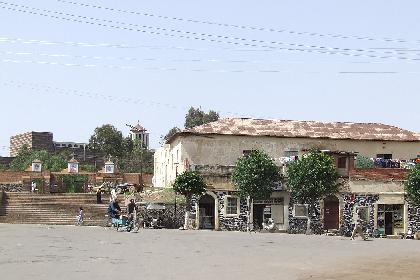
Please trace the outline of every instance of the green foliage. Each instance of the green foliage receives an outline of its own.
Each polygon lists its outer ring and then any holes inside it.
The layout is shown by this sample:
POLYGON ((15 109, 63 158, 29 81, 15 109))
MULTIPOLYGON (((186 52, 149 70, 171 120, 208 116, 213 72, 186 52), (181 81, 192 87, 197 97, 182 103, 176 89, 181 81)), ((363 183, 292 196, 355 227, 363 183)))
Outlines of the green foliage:
POLYGON ((253 151, 249 155, 242 156, 237 162, 232 177, 232 179, 240 194, 243 198, 249 197, 252 199, 261 199, 268 198, 271 194, 276 184, 281 180, 281 176, 279 172, 279 168, 275 165, 274 161, 266 154, 260 151, 253 151))
POLYGON ((88 181, 88 177, 86 175, 74 174, 65 174, 67 175, 62 175, 62 180, 64 185, 67 189, 69 193, 83 193, 84 191, 84 186, 87 181, 88 181))
POLYGON ((215 121, 219 120, 219 114, 216 112, 211 110, 207 113, 206 113, 200 109, 202 108, 197 108, 191 107, 188 112, 185 118, 185 128, 189 129, 190 128, 215 121))
POLYGON ((2 164, 0 164, 0 171, 7 171, 8 169, 8 167, 6 165, 2 164))
POLYGON ((90 164, 84 164, 79 166, 80 171, 89 172, 93 173, 96 172, 95 166, 90 164))
POLYGON ((118 166, 121 171, 128 173, 153 173, 153 153, 142 146, 140 140, 136 139, 133 144, 133 147, 131 153, 129 153, 122 158, 118 160, 118 166))
POLYGON ((407 196, 409 201, 414 204, 418 206, 420 206, 420 164, 417 164, 415 168, 411 170, 407 180, 404 185, 407 196))
POLYGON ((169 131, 166 135, 161 137, 161 144, 163 144, 168 141, 171 137, 177 133, 181 132, 181 129, 177 127, 173 127, 173 128, 169 130, 169 131))
POLYGON ((292 192, 292 195, 301 203, 307 203, 312 204, 318 200, 326 196, 336 194, 339 190, 339 186, 337 182, 338 176, 333 158, 327 154, 314 150, 294 163, 292 163, 288 169, 288 185, 292 192))
POLYGON ((68 156, 65 154, 56 154, 52 155, 45 150, 39 151, 33 151, 29 149, 25 146, 19 152, 15 159, 11 162, 10 166, 11 170, 16 171, 23 171, 27 169, 27 168, 31 166, 33 160, 40 160, 42 163, 42 170, 49 170, 55 172, 61 171, 67 167, 68 159, 67 161, 68 156))
POLYGON ((372 160, 371 160, 367 157, 360 155, 359 154, 356 158, 355 165, 356 168, 363 168, 365 169, 374 168, 374 164, 372 160))
POLYGON ((89 143, 89 147, 95 151, 104 153, 105 155, 109 155, 115 157, 121 157, 123 153, 123 139, 122 132, 118 130, 112 125, 106 124, 96 128, 93 135, 90 138, 89 143))
POLYGON ((175 192, 180 194, 186 197, 188 201, 193 195, 195 195, 200 196, 205 193, 206 189, 206 184, 202 176, 200 176, 197 172, 191 171, 185 171, 177 177, 173 185, 173 188, 175 192))
POLYGON ((128 136, 124 138, 123 137, 122 144, 122 153, 123 157, 128 157, 133 151, 134 147, 134 143, 131 138, 132 137, 128 136))

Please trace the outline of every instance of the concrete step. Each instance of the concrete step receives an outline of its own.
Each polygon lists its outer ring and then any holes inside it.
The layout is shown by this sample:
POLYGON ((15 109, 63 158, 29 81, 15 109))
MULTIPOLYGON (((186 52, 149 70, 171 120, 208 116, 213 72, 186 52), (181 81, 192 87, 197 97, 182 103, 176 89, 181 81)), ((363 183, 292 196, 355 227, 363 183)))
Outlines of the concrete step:
POLYGON ((83 207, 85 214, 85 225, 97 225, 102 226, 106 224, 106 220, 105 215, 108 207, 107 203, 101 204, 96 204, 96 194, 36 194, 28 192, 24 193, 6 193, 4 205, 0 206, 0 223, 15 223, 40 224, 75 225, 79 207, 83 207))

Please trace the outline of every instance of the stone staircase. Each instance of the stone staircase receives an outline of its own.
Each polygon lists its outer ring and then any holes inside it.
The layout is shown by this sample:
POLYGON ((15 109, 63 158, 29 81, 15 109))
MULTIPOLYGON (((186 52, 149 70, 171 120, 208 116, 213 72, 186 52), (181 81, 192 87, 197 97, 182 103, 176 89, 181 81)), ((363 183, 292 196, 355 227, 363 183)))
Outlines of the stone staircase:
POLYGON ((108 207, 106 197, 103 204, 96 204, 96 194, 37 194, 26 192, 4 192, 3 202, 0 207, 0 223, 38 224, 59 225, 74 225, 79 211, 79 207, 83 207, 85 215, 84 225, 97 226, 102 226, 106 224, 105 215, 108 207))

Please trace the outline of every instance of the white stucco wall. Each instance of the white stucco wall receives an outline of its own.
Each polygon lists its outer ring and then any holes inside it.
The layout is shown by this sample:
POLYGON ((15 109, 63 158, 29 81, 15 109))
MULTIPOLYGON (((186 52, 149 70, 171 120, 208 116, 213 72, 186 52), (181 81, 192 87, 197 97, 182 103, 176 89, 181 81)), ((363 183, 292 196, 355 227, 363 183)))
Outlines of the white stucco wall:
POLYGON ((155 157, 155 187, 169 187, 177 175, 175 166, 178 165, 178 173, 185 171, 185 162, 187 161, 190 166, 199 165, 235 165, 238 158, 242 156, 244 150, 263 150, 273 158, 279 158, 285 156, 285 151, 297 151, 301 154, 303 150, 315 147, 321 149, 358 152, 361 155, 369 157, 376 157, 377 154, 392 154, 393 158, 410 159, 420 155, 420 142, 375 141, 343 140, 296 138, 261 137, 245 136, 207 135, 182 135, 175 138, 172 143, 163 147, 156 152, 155 157))

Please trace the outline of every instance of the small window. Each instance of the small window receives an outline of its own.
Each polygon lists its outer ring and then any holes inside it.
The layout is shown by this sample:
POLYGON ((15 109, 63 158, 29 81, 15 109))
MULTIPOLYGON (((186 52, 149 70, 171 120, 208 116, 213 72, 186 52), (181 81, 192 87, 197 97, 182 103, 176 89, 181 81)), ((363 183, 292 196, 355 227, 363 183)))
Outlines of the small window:
POLYGON ((381 158, 386 160, 390 159, 394 159, 393 158, 392 154, 377 154, 377 158, 381 158))
POLYGON ((299 153, 297 150, 290 150, 288 151, 284 151, 284 156, 287 157, 294 157, 298 156, 298 152, 299 153))
POLYGON ((243 156, 247 156, 251 154, 253 151, 256 151, 254 150, 243 150, 243 156))
POLYGON ((338 167, 339 169, 343 169, 347 168, 347 157, 339 157, 338 160, 338 167))
POLYGON ((227 196, 226 199, 225 209, 226 215, 238 215, 239 213, 239 198, 237 197, 231 196, 227 196))
POLYGON ((308 216, 308 205, 304 204, 295 204, 293 210, 293 216, 296 218, 307 218, 308 216))
POLYGON ((357 211, 358 209, 358 214, 360 218, 361 219, 366 222, 369 222, 369 215, 370 217, 369 211, 369 207, 367 206, 356 206, 354 209, 354 219, 355 221, 358 217, 357 216, 357 211))

